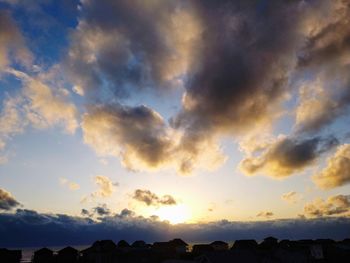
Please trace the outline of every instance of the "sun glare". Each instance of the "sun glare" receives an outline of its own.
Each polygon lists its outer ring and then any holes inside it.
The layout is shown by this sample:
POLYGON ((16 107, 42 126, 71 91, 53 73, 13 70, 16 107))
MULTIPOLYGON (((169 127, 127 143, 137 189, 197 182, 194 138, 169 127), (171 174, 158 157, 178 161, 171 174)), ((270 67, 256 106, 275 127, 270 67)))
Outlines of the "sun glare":
POLYGON ((172 224, 176 224, 183 223, 189 220, 191 215, 190 214, 189 208, 185 205, 181 204, 183 205, 170 206, 166 206, 162 207, 157 210, 156 215, 162 220, 164 220, 168 221, 172 224))

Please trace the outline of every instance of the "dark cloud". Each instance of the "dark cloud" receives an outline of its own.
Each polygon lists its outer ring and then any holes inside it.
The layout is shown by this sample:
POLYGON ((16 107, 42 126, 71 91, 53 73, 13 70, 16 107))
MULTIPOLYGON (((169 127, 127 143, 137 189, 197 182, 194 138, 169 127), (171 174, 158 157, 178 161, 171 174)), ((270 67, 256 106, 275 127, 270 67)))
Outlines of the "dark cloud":
POLYGON ((103 204, 99 206, 93 208, 94 213, 95 213, 99 216, 107 216, 111 214, 111 212, 109 208, 108 208, 106 204, 103 204))
POLYGON ((81 211, 81 215, 84 216, 92 216, 90 212, 86 209, 82 209, 81 211))
POLYGON ((111 211, 107 206, 106 204, 101 204, 91 209, 90 211, 86 209, 82 209, 81 211, 81 215, 85 217, 92 217, 97 216, 97 218, 101 220, 102 218, 103 217, 111 215, 111 211))
POLYGON ((148 206, 153 205, 157 206, 158 205, 176 205, 177 203, 175 199, 170 195, 165 195, 161 197, 160 197, 153 193, 149 190, 146 190, 136 189, 133 195, 133 199, 137 200, 137 201, 145 203, 148 206))
POLYGON ((133 215, 122 216, 122 213, 105 217, 100 221, 94 221, 90 219, 57 214, 41 214, 34 211, 18 209, 15 214, 4 213, 0 215, 0 247, 20 247, 55 246, 91 244, 96 240, 107 239, 118 241, 122 239, 132 242, 136 240, 144 240, 148 242, 160 241, 180 237, 189 242, 193 241, 224 240, 246 239, 253 238, 260 241, 267 236, 273 235, 280 239, 286 238, 291 239, 322 238, 344 239, 349 236, 350 218, 327 218, 307 219, 273 220, 261 222, 232 222, 225 220, 210 223, 170 225, 169 223, 157 221, 156 218, 145 218, 133 215))
POLYGON ((124 209, 120 212, 119 217, 123 218, 132 217, 136 214, 133 212, 133 211, 126 208, 124 209))
POLYGON ((0 188, 0 210, 10 210, 20 205, 20 204, 12 195, 12 194, 3 189, 0 188))
POLYGON ((290 137, 279 137, 274 142, 265 145, 258 156, 251 156, 244 159, 240 164, 242 171, 249 175, 253 175, 257 173, 262 173, 273 177, 280 178, 292 175, 294 173, 301 171, 318 159, 320 155, 338 145, 338 140, 332 136, 327 137, 316 137, 308 139, 301 139, 290 137))
POLYGON ((98 94, 103 89, 116 97, 121 98, 129 94, 131 88, 159 87, 165 85, 185 72, 188 62, 192 36, 189 27, 194 24, 192 16, 187 15, 189 4, 184 1, 169 1, 171 0, 146 2, 139 0, 133 1, 121 0, 117 1, 109 0, 94 0, 82 3, 78 28, 72 35, 72 43, 67 62, 68 72, 75 84, 81 86, 87 91, 93 91, 98 94))
POLYGON ((294 60, 296 53, 302 42, 302 33, 300 27, 306 12, 299 8, 299 1, 267 1, 261 9, 261 1, 214 1, 198 1, 197 7, 203 26, 202 43, 197 47, 195 67, 186 84, 186 93, 183 99, 184 108, 178 116, 172 120, 174 126, 185 130, 186 134, 183 139, 183 144, 188 148, 195 149, 197 143, 207 137, 217 133, 239 134, 243 132, 253 130, 271 122, 280 112, 279 104, 283 101, 287 91, 289 75, 294 67, 294 60))
POLYGON ((82 127, 84 134, 84 141, 95 149, 98 153, 120 157, 125 167, 134 170, 150 168, 151 169, 157 167, 171 159, 171 142, 168 136, 164 121, 158 113, 143 105, 135 107, 122 106, 118 104, 93 107, 84 117, 82 127))

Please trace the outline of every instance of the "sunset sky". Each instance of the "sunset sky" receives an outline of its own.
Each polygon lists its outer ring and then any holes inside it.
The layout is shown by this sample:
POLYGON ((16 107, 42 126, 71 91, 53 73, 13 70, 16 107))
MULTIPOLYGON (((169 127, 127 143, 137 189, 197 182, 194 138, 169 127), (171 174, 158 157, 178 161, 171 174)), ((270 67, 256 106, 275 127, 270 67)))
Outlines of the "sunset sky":
MULTIPOLYGON (((300 230, 310 224, 315 228, 310 236, 320 237, 332 233, 337 237, 350 235, 350 227, 344 232, 344 225, 350 226, 350 125, 350 0, 298 0, 294 1, 266 0, 187 0, 61 0, 0 0, 0 234, 11 236, 10 229, 40 229, 43 239, 36 242, 22 241, 15 235, 0 245, 22 245, 45 244, 50 229, 64 229, 61 243, 67 242, 74 229, 91 227, 91 238, 104 238, 115 232, 127 239, 138 238, 136 231, 129 234, 122 229, 150 226, 156 232, 166 228, 168 233, 187 233, 190 239, 208 239, 228 228, 238 236, 254 237, 250 231, 257 229, 257 235, 270 231, 293 237, 291 224, 300 224, 300 230), (195 231, 204 227, 213 230, 208 236, 195 231)), ((163 237, 146 232, 144 238, 150 240, 163 237)))

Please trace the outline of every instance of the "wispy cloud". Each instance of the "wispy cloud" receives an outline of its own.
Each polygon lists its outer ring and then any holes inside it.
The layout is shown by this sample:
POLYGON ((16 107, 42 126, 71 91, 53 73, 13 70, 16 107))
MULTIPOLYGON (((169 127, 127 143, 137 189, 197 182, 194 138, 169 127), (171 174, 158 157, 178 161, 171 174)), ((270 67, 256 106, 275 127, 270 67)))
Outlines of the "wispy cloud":
POLYGON ((67 180, 69 179, 64 178, 60 178, 59 180, 61 185, 66 186, 70 189, 70 190, 75 191, 80 189, 80 185, 78 183, 71 181, 67 180))
POLYGON ((109 177, 102 175, 96 175, 94 178, 94 183, 97 185, 98 189, 90 194, 82 198, 81 203, 85 203, 86 202, 90 199, 101 198, 107 198, 111 196, 115 191, 117 185, 118 187, 118 183, 113 183, 111 179, 109 177))
POLYGON ((301 196, 303 195, 294 191, 293 191, 285 193, 281 196, 282 200, 283 200, 291 204, 295 204, 299 202, 303 197, 301 196))
POLYGON ((260 212, 255 216, 260 217, 267 219, 266 218, 268 219, 274 216, 274 213, 270 211, 262 211, 260 212))

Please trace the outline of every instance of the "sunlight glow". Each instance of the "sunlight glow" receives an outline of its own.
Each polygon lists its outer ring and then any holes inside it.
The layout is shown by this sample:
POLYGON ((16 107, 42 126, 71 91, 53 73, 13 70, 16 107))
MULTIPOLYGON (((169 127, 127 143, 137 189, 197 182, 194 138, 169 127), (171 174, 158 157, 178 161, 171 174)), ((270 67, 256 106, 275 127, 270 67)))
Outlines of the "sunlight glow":
POLYGON ((164 220, 168 221, 172 224, 174 224, 183 223, 187 221, 191 218, 191 214, 189 209, 186 205, 182 204, 181 205, 171 206, 165 206, 158 209, 155 214, 162 220, 164 220))

